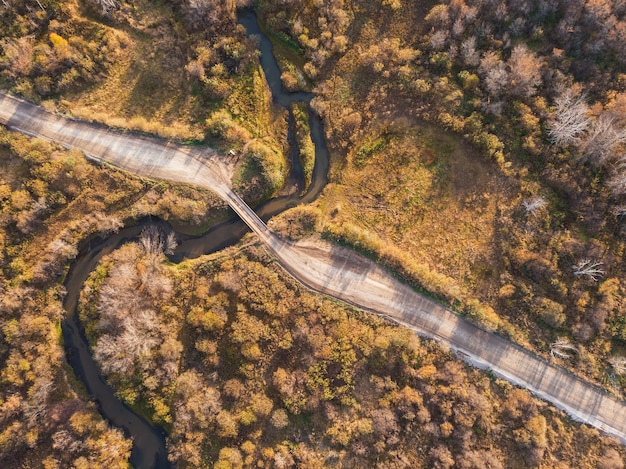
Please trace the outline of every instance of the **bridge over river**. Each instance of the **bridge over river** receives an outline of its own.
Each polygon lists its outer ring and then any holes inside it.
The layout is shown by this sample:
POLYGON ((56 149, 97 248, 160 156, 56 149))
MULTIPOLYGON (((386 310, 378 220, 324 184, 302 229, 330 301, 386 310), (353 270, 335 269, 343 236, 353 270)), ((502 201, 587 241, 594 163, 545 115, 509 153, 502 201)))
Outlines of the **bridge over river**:
POLYGON ((575 419, 589 424, 626 442, 626 404, 597 387, 554 365, 498 335, 481 329, 435 302, 420 295, 371 261, 348 249, 317 240, 290 243, 276 236, 255 213, 230 187, 232 169, 211 149, 188 148, 145 137, 117 131, 98 125, 71 120, 48 112, 37 106, 0 93, 0 123, 29 135, 57 142, 65 147, 82 150, 88 158, 109 164, 142 176, 197 185, 212 190, 228 203, 268 248, 283 268, 307 287, 363 309, 389 318, 423 336, 435 339, 456 351, 467 362, 482 369, 486 369, 515 384, 524 387, 568 413, 575 419))

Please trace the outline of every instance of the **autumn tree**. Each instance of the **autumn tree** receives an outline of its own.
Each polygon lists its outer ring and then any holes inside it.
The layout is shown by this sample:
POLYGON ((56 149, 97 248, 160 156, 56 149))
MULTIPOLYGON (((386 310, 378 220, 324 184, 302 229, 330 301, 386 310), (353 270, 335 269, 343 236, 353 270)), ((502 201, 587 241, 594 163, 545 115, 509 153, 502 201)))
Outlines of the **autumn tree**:
POLYGON ((505 64, 496 52, 490 51, 485 53, 481 59, 478 70, 482 78, 485 90, 491 95, 498 96, 504 92, 509 82, 509 75, 505 64))
POLYGON ((537 88, 541 83, 541 73, 542 61, 524 44, 518 44, 513 49, 510 57, 507 62, 507 66, 509 70, 509 84, 511 93, 515 96, 528 98, 535 94, 537 88))

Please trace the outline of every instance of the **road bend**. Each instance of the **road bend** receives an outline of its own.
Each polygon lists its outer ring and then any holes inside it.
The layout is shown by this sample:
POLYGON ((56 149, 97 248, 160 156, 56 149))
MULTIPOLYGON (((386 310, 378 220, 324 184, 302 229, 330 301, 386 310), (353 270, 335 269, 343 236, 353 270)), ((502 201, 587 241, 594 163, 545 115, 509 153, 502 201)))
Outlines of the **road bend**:
POLYGON ((166 142, 115 131, 102 126, 75 121, 48 112, 39 107, 4 94, 0 94, 0 123, 26 134, 58 142, 66 147, 82 150, 89 158, 116 166, 142 176, 192 184, 211 189, 224 199, 271 251, 285 270, 310 289, 331 296, 368 311, 387 317, 419 334, 439 341, 457 352, 460 357, 472 365, 492 372, 516 385, 524 387, 563 410, 575 419, 589 424, 626 443, 626 403, 496 334, 480 329, 439 304, 420 295, 371 261, 348 249, 318 240, 306 240, 294 244, 283 240, 270 231, 260 218, 230 187, 232 169, 220 161, 215 152, 209 149, 193 152, 166 142))

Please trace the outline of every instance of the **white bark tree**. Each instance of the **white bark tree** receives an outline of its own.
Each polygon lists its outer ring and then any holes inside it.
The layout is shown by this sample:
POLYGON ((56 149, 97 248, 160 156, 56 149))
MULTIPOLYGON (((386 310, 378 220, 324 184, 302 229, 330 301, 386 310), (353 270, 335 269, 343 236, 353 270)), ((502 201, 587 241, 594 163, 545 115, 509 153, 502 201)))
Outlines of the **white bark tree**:
POLYGON ((590 127, 591 120, 588 115, 589 109, 584 95, 576 96, 571 89, 566 89, 555 101, 555 114, 549 122, 550 128, 548 134, 552 143, 558 145, 566 145, 575 144, 580 142, 580 136, 590 127))
POLYGON ((538 211, 547 206, 547 202, 543 198, 539 196, 535 196, 534 198, 524 200, 522 203, 527 213, 531 215, 536 216, 538 211))
POLYGON ((614 371, 617 375, 621 375, 626 373, 626 357, 620 356, 616 357, 611 358, 609 361, 614 371))
POLYGON ((600 166, 615 159, 615 155, 614 151, 616 147, 626 142, 626 129, 619 127, 614 116, 603 112, 594 122, 588 131, 581 145, 581 160, 585 161, 589 161, 595 166, 600 166))
POLYGON ((553 358, 558 358, 567 359, 571 358, 578 353, 577 348, 573 345, 565 338, 560 338, 555 342, 550 345, 550 353, 553 358))
POLYGON ((600 262, 594 262, 588 259, 584 259, 577 264, 572 267, 574 271, 574 275, 578 277, 586 277, 591 280, 596 281, 600 278, 604 276, 605 271, 599 268, 603 264, 600 262))

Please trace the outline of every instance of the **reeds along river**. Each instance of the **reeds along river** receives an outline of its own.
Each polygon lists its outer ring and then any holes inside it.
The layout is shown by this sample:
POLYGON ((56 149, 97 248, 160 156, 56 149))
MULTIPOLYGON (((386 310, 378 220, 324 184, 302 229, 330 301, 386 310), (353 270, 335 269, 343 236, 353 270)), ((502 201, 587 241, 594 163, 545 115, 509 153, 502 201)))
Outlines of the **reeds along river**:
MULTIPOLYGON (((133 441, 131 464, 138 469, 165 468, 172 467, 167 459, 166 434, 163 429, 151 425, 117 398, 114 391, 106 382, 93 358, 82 327, 76 312, 78 297, 89 274, 94 270, 101 258, 125 243, 138 237, 144 227, 150 224, 159 225, 168 232, 171 228, 164 222, 153 219, 144 219, 140 223, 123 229, 117 233, 104 239, 92 240, 83 246, 70 268, 65 284, 67 291, 64 306, 68 314, 62 325, 63 337, 67 360, 83 383, 102 414, 112 425, 122 429, 133 441)), ((321 119, 309 109, 311 138, 315 146, 315 163, 311 183, 304 194, 279 197, 269 200, 254 210, 264 221, 292 206, 313 201, 320 193, 326 184, 329 164, 329 157, 321 119)), ((238 12, 238 20, 246 28, 248 36, 255 36, 260 39, 261 63, 275 103, 288 109, 292 102, 309 103, 314 95, 304 92, 286 93, 280 79, 281 72, 272 51, 272 44, 260 27, 256 16, 252 8, 238 12)), ((216 225, 198 238, 176 233, 180 244, 170 259, 175 262, 214 252, 237 242, 249 229, 238 217, 216 225)), ((289 131, 293 159, 291 181, 303 184, 297 147, 294 143, 294 120, 291 114, 289 131)))

